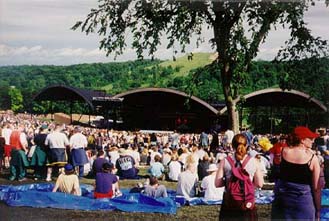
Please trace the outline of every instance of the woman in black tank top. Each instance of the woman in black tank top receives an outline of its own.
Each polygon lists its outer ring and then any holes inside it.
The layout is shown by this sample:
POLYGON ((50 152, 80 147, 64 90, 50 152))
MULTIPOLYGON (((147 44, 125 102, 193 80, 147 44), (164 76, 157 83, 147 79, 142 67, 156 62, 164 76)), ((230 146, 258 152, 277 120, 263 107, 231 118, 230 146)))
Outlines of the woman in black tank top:
POLYGON ((318 186, 318 183, 320 168, 317 157, 314 157, 314 153, 311 149, 314 140, 318 135, 312 132, 307 127, 296 127, 290 136, 288 136, 287 142, 289 146, 284 148, 281 153, 282 158, 280 166, 280 178, 275 186, 275 198, 272 205, 272 212, 271 217, 272 219, 293 220, 299 220, 303 219, 308 220, 316 220, 320 215, 321 204, 319 194, 321 190, 318 186))

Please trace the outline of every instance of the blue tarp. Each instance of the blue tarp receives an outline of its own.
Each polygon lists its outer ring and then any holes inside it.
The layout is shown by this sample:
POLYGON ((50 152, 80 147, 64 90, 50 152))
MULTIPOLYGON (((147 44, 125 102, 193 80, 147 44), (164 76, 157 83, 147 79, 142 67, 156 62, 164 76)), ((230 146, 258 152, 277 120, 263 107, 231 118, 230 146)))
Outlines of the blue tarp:
POLYGON ((92 194, 93 186, 81 184, 82 196, 74 196, 74 195, 57 192, 55 193, 51 192, 53 184, 42 183, 40 184, 32 184, 16 186, 0 186, 0 200, 5 201, 10 206, 27 206, 41 208, 45 208, 47 207, 65 209, 90 210, 119 210, 127 212, 154 212, 171 214, 175 214, 177 209, 175 201, 170 198, 160 198, 156 199, 137 193, 129 194, 124 191, 122 196, 111 199, 93 199, 93 192, 92 194))
MULTIPOLYGON (((125 189, 122 190, 123 195, 119 197, 111 199, 93 199, 93 186, 84 184, 81 184, 82 196, 76 196, 59 192, 55 193, 51 192, 54 184, 50 183, 40 183, 38 184, 31 184, 14 186, 12 185, 0 185, 0 200, 5 202, 10 206, 26 206, 40 208, 53 208, 66 209, 87 210, 91 211, 98 210, 118 210, 128 212, 154 212, 171 214, 175 214, 177 210, 177 206, 185 205, 187 201, 189 205, 212 205, 221 204, 221 201, 210 201, 203 198, 193 198, 188 201, 181 197, 176 196, 176 192, 172 190, 168 190, 169 198, 160 198, 156 199, 137 193, 129 193, 129 190, 125 189)), ((258 193, 256 201, 257 204, 270 204, 273 200, 273 191, 267 190, 263 190, 258 193)), ((329 189, 322 190, 322 206, 329 206, 329 189)), ((321 219, 325 220, 329 218, 329 208, 322 208, 321 213, 321 219)))

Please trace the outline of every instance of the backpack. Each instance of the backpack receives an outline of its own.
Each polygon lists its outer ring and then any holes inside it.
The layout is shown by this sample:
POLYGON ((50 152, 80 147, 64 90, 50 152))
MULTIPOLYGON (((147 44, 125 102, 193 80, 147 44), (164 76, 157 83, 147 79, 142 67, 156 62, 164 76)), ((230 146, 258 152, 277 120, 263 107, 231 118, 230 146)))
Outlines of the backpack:
POLYGON ((255 191, 254 186, 251 180, 250 180, 248 172, 244 168, 251 158, 249 155, 248 155, 241 166, 237 167, 236 168, 234 160, 230 156, 225 159, 230 163, 232 170, 232 175, 227 183, 226 190, 225 202, 229 208, 233 209, 244 210, 250 210, 254 209, 255 205, 255 191))

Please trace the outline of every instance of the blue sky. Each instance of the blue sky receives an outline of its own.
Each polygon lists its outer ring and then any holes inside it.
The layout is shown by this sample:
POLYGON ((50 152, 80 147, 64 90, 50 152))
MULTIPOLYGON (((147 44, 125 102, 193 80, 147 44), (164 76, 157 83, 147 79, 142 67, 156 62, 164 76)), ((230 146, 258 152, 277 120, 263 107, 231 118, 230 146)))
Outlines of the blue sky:
MULTIPOLYGON (((97 6, 97 0, 0 0, 0 66, 9 65, 21 65, 25 64, 32 65, 66 65, 82 63, 105 62, 110 62, 114 61, 113 56, 106 57, 104 52, 98 50, 98 44, 99 39, 96 34, 87 36, 82 32, 69 30, 76 21, 84 19, 91 8, 97 6)), ((329 40, 328 21, 329 23, 329 8, 326 8, 323 1, 319 1, 306 15, 306 20, 315 35, 321 36, 324 39, 329 40)), ((269 60, 273 58, 280 47, 288 37, 288 31, 280 29, 269 34, 267 42, 261 46, 258 59, 269 60)), ((156 57, 162 59, 171 59, 173 54, 173 49, 166 49, 165 44, 156 52, 156 57)), ((187 48, 187 52, 213 52, 207 41, 197 49, 194 44, 187 48)), ((134 60, 136 57, 135 52, 127 48, 123 55, 119 56, 116 61, 134 60)), ((212 34, 210 30, 204 32, 205 39, 209 38, 212 34)))

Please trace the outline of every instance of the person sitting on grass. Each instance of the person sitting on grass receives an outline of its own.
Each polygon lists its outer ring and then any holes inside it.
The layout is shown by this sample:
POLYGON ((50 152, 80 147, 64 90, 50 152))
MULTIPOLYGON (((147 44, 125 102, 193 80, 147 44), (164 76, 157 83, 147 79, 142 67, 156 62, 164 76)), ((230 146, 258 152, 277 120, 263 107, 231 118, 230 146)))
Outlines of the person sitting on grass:
POLYGON ((161 164, 162 159, 161 156, 157 155, 154 158, 155 162, 151 165, 148 171, 152 177, 153 176, 154 176, 158 178, 159 179, 163 179, 164 177, 165 168, 164 167, 162 163, 161 164))
POLYGON ((139 171, 135 166, 135 161, 133 157, 131 157, 125 149, 121 148, 120 151, 120 158, 116 161, 116 165, 115 166, 117 170, 117 174, 120 178, 121 179, 139 179, 138 173, 139 171))
POLYGON ((208 174, 208 176, 205 176, 202 180, 201 184, 201 188, 204 192, 204 198, 207 200, 221 200, 223 199, 223 195, 225 188, 226 187, 216 187, 215 184, 216 173, 218 169, 216 164, 210 164, 207 170, 208 174))
POLYGON ((102 172, 102 167, 104 163, 109 163, 109 162, 105 157, 105 152, 103 150, 99 150, 97 153, 97 157, 96 160, 94 160, 92 167, 92 176, 95 177, 97 173, 102 172))
POLYGON ((149 179, 149 185, 146 185, 144 190, 143 193, 145 195, 154 198, 164 197, 168 197, 167 190, 165 186, 158 183, 158 181, 157 177, 153 176, 152 175, 149 179))
POLYGON ((198 185, 198 181, 199 181, 196 169, 196 163, 194 157, 191 155, 189 155, 186 160, 186 170, 183 172, 179 174, 176 192, 177 196, 182 196, 186 199, 189 200, 194 197, 196 197, 196 192, 198 185))
POLYGON ((96 199, 101 198, 111 198, 121 192, 119 190, 118 177, 114 174, 112 172, 113 168, 114 170, 114 165, 111 163, 104 163, 102 167, 102 172, 98 172, 96 175, 96 180, 95 187, 94 196, 96 199))
POLYGON ((52 191, 53 192, 57 192, 58 189, 61 192, 75 195, 79 196, 81 195, 81 191, 78 177, 75 173, 74 167, 70 164, 66 164, 64 167, 64 173, 59 175, 55 185, 52 191))

